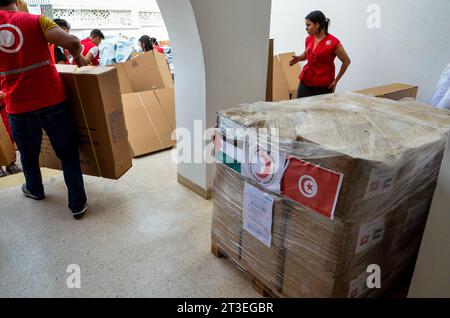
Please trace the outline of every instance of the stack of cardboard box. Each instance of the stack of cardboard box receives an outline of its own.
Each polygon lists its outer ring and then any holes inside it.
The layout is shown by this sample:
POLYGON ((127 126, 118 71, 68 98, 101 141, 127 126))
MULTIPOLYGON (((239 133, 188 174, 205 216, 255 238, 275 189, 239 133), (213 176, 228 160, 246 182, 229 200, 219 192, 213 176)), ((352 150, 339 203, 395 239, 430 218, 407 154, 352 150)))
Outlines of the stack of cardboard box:
POLYGON ((413 263, 420 243, 450 128, 450 113, 438 110, 410 101, 399 102, 352 93, 319 96, 280 103, 258 103, 221 112, 218 117, 221 140, 226 140, 217 150, 229 153, 233 160, 233 165, 218 162, 216 169, 212 231, 212 241, 242 268, 249 272, 276 295, 288 297, 362 297, 377 296, 391 286, 406 267, 413 263), (265 142, 262 134, 256 149, 258 154, 263 153, 262 162, 249 163, 253 149, 242 138, 242 130, 233 135, 229 128, 243 127, 252 128, 279 128, 280 143, 265 142), (380 267, 381 288, 368 289, 367 283, 373 264, 380 267), (261 195, 248 198, 246 187, 256 188, 261 195), (257 217, 266 211, 267 201, 271 202, 269 220, 257 217), (271 169, 275 161, 281 163, 281 177, 271 169), (241 149, 223 150, 224 145, 241 149), (258 220, 254 222, 247 215, 252 215, 258 220), (251 208, 245 202, 253 199, 251 208), (271 221, 268 231, 264 224, 271 221), (243 227, 250 222, 254 227, 243 227), (266 237, 272 239, 267 245, 266 237))
POLYGON ((128 128, 130 145, 134 156, 140 156, 161 150, 173 147, 176 141, 172 139, 172 133, 175 128, 175 110, 173 80, 164 55, 151 51, 146 53, 137 55, 131 60, 124 63, 120 63, 115 65, 118 71, 121 91, 124 105, 125 118, 128 128))
MULTIPOLYGON (((128 135, 116 69, 112 67, 85 67, 80 69, 73 65, 56 65, 67 92, 72 114, 79 133, 80 141, 79 145, 81 166, 83 174, 113 179, 119 179, 132 165, 132 158, 128 142, 128 135)), ((41 166, 49 168, 61 170, 61 164, 52 147, 49 138, 44 134, 41 151, 41 166)))

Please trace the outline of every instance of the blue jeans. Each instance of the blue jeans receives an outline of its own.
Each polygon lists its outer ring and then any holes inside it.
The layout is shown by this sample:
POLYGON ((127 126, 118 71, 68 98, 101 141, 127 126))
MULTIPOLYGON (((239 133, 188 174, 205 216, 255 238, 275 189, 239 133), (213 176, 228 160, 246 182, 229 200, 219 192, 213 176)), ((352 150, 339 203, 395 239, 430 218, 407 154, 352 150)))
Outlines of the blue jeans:
POLYGON ((44 129, 48 136, 57 156, 61 160, 65 182, 68 188, 69 206, 73 213, 79 212, 84 206, 87 200, 85 192, 79 157, 78 142, 78 138, 76 128, 72 120, 67 104, 64 102, 57 105, 31 112, 20 114, 9 115, 9 119, 15 141, 20 152, 22 165, 28 191, 37 196, 44 196, 44 189, 39 162, 39 158, 43 134, 42 129, 44 129))

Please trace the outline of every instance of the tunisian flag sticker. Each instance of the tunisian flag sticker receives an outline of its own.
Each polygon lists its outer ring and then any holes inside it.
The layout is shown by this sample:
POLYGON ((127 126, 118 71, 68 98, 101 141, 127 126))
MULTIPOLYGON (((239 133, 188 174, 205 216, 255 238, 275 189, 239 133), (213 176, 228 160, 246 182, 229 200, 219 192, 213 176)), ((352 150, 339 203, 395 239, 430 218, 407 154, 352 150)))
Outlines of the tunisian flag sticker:
POLYGON ((334 219, 334 215, 343 179, 343 174, 326 169, 289 156, 289 164, 282 180, 282 194, 287 197, 331 219, 334 219))

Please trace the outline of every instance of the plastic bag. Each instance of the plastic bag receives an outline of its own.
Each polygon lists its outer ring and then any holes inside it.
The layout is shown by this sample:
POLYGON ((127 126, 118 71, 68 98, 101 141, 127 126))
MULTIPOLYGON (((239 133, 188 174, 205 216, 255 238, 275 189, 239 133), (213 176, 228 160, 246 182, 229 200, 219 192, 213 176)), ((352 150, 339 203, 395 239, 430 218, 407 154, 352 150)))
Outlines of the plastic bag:
POLYGON ((448 64, 442 73, 437 85, 436 91, 429 105, 439 108, 446 109, 450 109, 450 64, 448 64))

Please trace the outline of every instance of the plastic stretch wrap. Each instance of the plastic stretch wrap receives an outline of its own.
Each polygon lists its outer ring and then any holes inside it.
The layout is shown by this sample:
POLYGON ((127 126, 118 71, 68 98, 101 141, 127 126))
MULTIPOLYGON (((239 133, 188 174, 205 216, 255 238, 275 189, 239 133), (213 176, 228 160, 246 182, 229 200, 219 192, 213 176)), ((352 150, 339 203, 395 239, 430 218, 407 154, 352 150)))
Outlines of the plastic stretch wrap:
POLYGON ((218 114, 218 135, 222 144, 216 148, 217 165, 214 186, 214 211, 212 225, 212 239, 232 260, 262 282, 277 295, 291 297, 361 297, 376 296, 388 288, 408 265, 414 261, 421 239, 439 173, 450 128, 450 112, 433 108, 408 100, 398 102, 346 92, 276 103, 258 103, 231 109, 218 114), (249 185, 273 200, 270 245, 245 229, 243 224, 247 224, 246 189, 249 185), (258 134, 257 151, 263 150, 272 155, 278 152, 282 178, 270 177, 278 172, 266 169, 268 164, 250 163, 251 151, 244 131, 248 128, 267 128, 267 135, 258 134), (374 264, 381 267, 381 289, 369 289, 366 284, 368 266, 374 264), (300 191, 307 171, 310 182, 300 191), (233 148, 231 152, 223 149, 224 145, 233 148), (280 143, 274 142, 276 133, 280 143))

